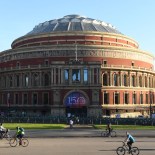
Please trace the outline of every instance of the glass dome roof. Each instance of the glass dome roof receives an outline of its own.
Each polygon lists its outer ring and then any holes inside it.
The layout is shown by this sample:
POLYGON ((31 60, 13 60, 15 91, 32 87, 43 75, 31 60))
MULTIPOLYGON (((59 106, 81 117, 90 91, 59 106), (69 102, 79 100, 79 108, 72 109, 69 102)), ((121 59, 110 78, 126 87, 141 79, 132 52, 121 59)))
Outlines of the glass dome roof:
POLYGON ((25 35, 32 35, 44 33, 47 33, 61 31, 70 31, 68 32, 75 31, 89 31, 106 32, 113 33, 122 34, 122 33, 118 31, 115 27, 108 23, 102 22, 104 21, 97 20, 90 18, 84 17, 86 16, 74 15, 67 15, 62 18, 58 19, 56 19, 44 22, 45 23, 41 23, 34 27, 34 29, 25 35))

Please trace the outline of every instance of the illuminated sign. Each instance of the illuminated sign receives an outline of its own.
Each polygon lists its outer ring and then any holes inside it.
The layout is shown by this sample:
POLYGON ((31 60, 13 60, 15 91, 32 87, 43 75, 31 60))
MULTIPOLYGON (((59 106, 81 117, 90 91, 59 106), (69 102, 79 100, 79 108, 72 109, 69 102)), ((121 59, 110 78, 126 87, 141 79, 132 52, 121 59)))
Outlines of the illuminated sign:
POLYGON ((64 102, 66 106, 73 107, 79 107, 87 105, 86 104, 86 99, 84 95, 82 93, 78 92, 74 92, 70 93, 65 99, 65 102, 64 102))

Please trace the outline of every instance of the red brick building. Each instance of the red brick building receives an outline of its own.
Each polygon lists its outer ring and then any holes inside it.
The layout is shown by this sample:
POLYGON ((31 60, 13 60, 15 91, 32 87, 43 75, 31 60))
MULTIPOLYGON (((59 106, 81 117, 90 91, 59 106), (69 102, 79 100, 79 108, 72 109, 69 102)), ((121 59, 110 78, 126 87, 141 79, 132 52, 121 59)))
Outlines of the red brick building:
POLYGON ((25 35, 13 41, 12 45, 12 49, 7 50, 0 53, 0 108, 1 112, 7 112, 8 108, 17 113, 25 113, 28 115, 42 115, 65 116, 69 113, 79 116, 98 116, 107 115, 113 117, 117 114, 125 114, 125 116, 148 115, 150 114, 150 105, 152 111, 154 107, 154 89, 155 85, 154 70, 154 64, 153 66, 154 57, 152 54, 139 49, 138 43, 134 40, 126 36, 120 32, 110 24, 97 20, 77 15, 69 15, 62 18, 44 22, 34 27, 32 31, 25 35))

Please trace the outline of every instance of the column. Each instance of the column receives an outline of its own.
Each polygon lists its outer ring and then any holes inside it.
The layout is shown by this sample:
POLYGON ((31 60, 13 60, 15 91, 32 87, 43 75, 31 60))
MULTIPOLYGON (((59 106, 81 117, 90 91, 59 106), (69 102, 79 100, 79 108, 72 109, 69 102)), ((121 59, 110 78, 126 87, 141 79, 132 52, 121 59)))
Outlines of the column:
POLYGON ((64 84, 64 68, 61 68, 61 84, 64 84))
POLYGON ((69 68, 69 84, 72 84, 72 70, 73 69, 69 68))

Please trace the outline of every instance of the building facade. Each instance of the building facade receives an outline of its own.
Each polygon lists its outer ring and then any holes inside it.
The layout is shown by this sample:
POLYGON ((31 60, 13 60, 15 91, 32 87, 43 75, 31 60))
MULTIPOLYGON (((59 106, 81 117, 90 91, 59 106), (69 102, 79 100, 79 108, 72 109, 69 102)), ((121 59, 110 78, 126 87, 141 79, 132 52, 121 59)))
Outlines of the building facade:
POLYGON ((9 111, 19 114, 23 113, 26 115, 40 115, 63 116, 70 114, 82 117, 91 116, 108 116, 115 117, 118 115, 122 115, 122 117, 134 117, 138 115, 143 115, 148 116, 150 112, 154 112, 154 91, 155 85, 154 60, 154 56, 150 53, 139 49, 138 43, 134 40, 126 36, 120 32, 110 24, 97 20, 77 15, 69 15, 62 18, 44 22, 36 26, 32 31, 21 37, 13 41, 12 45, 12 49, 7 50, 0 53, 0 111, 6 113, 9 111))

